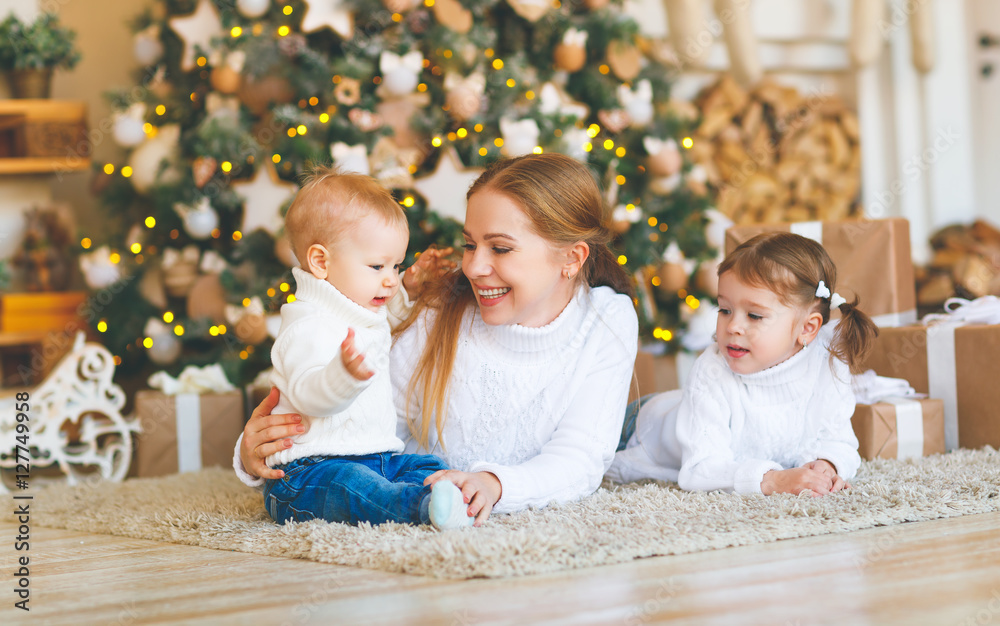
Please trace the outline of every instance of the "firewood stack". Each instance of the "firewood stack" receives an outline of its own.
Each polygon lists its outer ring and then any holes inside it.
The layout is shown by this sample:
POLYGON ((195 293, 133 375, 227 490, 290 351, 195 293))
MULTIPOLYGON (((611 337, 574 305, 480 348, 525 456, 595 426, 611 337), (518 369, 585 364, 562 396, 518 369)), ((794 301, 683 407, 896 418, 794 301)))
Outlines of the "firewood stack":
POLYGON ((695 101, 702 113, 702 121, 695 133, 690 153, 693 160, 705 168, 709 182, 719 190, 718 208, 737 224, 816 220, 839 220, 859 215, 860 161, 859 128, 856 116, 835 96, 823 93, 808 95, 765 78, 749 93, 725 74, 720 80, 700 93, 695 101))
POLYGON ((954 296, 974 298, 990 295, 1000 295, 1000 229, 981 219, 970 225, 953 225, 943 228, 931 237, 930 243, 934 251, 933 257, 927 267, 917 268, 917 305, 929 309, 938 308, 948 298, 954 296))

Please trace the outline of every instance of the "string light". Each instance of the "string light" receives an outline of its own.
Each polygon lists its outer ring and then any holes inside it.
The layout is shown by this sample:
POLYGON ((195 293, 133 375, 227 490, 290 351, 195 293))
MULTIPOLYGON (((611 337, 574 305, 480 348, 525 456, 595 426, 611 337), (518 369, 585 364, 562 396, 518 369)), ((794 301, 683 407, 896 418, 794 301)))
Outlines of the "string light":
POLYGON ((466 137, 468 133, 466 129, 464 128, 459 128, 456 132, 458 138, 464 138, 466 137))
POLYGON ((293 294, 289 294, 286 300, 286 302, 291 303, 295 301, 296 299, 295 295, 293 294))
POLYGON ((184 327, 183 326, 178 324, 178 325, 174 327, 174 334, 178 336, 183 336, 185 331, 184 327))
POLYGON ((213 326, 209 328, 209 334, 214 337, 219 335, 219 331, 217 326, 213 326))
POLYGON ((482 156, 487 156, 489 150, 485 147, 481 147, 478 151, 479 155, 482 156))
POLYGON ((223 161, 219 167, 223 170, 222 171, 227 173, 231 171, 232 167, 232 163, 229 161, 223 161))
POLYGON ((323 124, 325 124, 329 122, 330 116, 326 113, 321 113, 319 117, 319 121, 323 124))
POLYGON ((251 304, 251 300, 249 297, 245 297, 242 302, 243 307, 249 307, 251 304))
POLYGON ((607 75, 610 71, 610 69, 608 65, 604 64, 603 64, 598 67, 600 74, 607 75))
POLYGON ((159 104, 155 109, 156 114, 161 116, 165 114, 166 110, 166 108, 163 104, 159 104))
POLYGON ((273 154, 271 158, 272 162, 276 164, 280 163, 280 162, 282 158, 280 154, 273 154))
POLYGON ((503 139, 501 138, 498 138, 494 139, 494 145, 499 148, 503 147, 504 143, 503 139))
POLYGON ((83 249, 89 249, 92 245, 92 240, 86 237, 82 239, 80 244, 83 249))
POLYGON ((203 56, 201 56, 197 58, 196 62, 199 67, 204 67, 207 63, 207 58, 203 56))
POLYGON ((411 196, 407 196, 402 202, 401 204, 406 207, 410 208, 414 206, 415 202, 414 198, 411 196))
POLYGON ((279 286, 280 291, 284 293, 284 292, 288 292, 290 288, 289 284, 285 282, 281 282, 279 286))
POLYGON ((617 261, 619 265, 625 265, 628 261, 627 257, 623 254, 617 257, 617 261))
POLYGON ((434 147, 439 147, 442 145, 442 141, 440 137, 434 137, 431 142, 434 147))
POLYGON ((153 339, 149 337, 145 337, 147 338, 144 338, 142 343, 143 347, 147 348, 148 349, 152 348, 153 344, 153 339))
POLYGON ((138 255, 141 251, 142 247, 140 243, 136 242, 137 243, 133 243, 130 247, 130 251, 134 254, 138 255))
POLYGON ((165 323, 170 323, 174 320, 174 316, 172 312, 170 311, 165 311, 162 317, 165 323))
POLYGON ((273 288, 269 288, 266 293, 267 293, 268 297, 273 298, 276 294, 276 290, 273 288))
POLYGON ((133 170, 130 166, 125 166, 121 169, 121 173, 123 177, 128 178, 132 176, 133 170))
POLYGON ((544 149, 540 146, 535 146, 533 149, 533 153, 536 154, 542 154, 544 149))
POLYGON ((293 11, 293 7, 289 5, 286 5, 283 9, 283 13, 286 15, 290 15, 293 11))
POLYGON ((221 336, 222 335, 226 334, 227 330, 227 328, 224 324, 220 324, 219 326, 218 324, 218 332, 221 336))
POLYGON ((239 231, 235 231, 232 236, 233 241, 240 241, 242 238, 242 233, 239 231))
POLYGON ((496 58, 498 59, 494 59, 492 63, 492 67, 496 70, 500 70, 504 67, 504 63, 502 59, 496 58))
POLYGON ((231 37, 236 38, 240 37, 242 34, 242 28, 239 26, 235 26, 230 30, 231 37))
POLYGON ((304 125, 299 124, 296 128, 298 134, 303 135, 307 134, 307 127, 304 125))
POLYGON ((693 145, 693 139, 690 137, 685 137, 682 141, 682 146, 687 149, 690 149, 693 145))
POLYGON ((401 14, 397 13, 393 13, 391 17, 392 21, 397 23, 401 22, 403 18, 401 14))
POLYGON ((119 263, 121 259, 120 254, 116 253, 112 253, 109 257, 109 261, 113 264, 117 264, 119 263))
POLYGON ((610 139, 606 139, 603 143, 603 147, 607 150, 609 151, 613 149, 614 147, 614 141, 610 139))
POLYGON ((621 146, 619 146, 616 150, 615 152, 616 156, 620 158, 625 156, 626 155, 626 151, 625 147, 621 146))
POLYGON ((651 284, 656 287, 660 286, 661 282, 661 280, 659 276, 653 276, 651 280, 651 284))
POLYGON ((654 227, 657 225, 658 221, 656 217, 654 216, 650 216, 647 220, 647 222, 650 227, 654 227))
POLYGON ((108 327, 107 322, 103 319, 98 322, 97 326, 97 330, 102 333, 106 332, 108 327))
POLYGON ((289 27, 287 25, 283 25, 278 28, 277 32, 280 37, 284 37, 288 35, 290 31, 289 27))
POLYGON ((685 303, 692 309, 696 309, 700 307, 700 301, 696 297, 692 295, 688 295, 685 299, 685 303))

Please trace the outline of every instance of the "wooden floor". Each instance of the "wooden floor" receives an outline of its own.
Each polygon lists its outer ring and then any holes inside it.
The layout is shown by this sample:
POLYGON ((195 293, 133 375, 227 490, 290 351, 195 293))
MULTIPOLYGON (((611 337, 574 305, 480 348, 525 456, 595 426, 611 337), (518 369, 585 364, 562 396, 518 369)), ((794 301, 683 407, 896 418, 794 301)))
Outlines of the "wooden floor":
POLYGON ((14 545, 16 530, 8 513, 0 524, 4 538, 0 624, 304 624, 429 624, 451 626, 477 626, 489 624, 609 624, 638 625, 672 621, 696 624, 771 624, 782 626, 821 624, 1000 624, 1000 513, 917 523, 680 556, 651 558, 624 564, 547 575, 498 580, 445 581, 284 559, 31 526, 30 546, 30 614, 14 608, 17 563, 14 545))

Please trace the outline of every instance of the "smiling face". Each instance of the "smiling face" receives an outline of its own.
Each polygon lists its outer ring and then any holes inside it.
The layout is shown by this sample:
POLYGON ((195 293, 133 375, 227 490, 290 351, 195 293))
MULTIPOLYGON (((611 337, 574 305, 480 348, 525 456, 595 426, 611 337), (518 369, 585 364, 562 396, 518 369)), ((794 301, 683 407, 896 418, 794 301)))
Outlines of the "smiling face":
POLYGON ((571 300, 575 283, 564 276, 569 253, 535 233, 525 212, 508 196, 488 187, 474 193, 468 201, 464 234, 465 242, 462 270, 471 283, 483 320, 490 325, 515 324, 530 327, 541 327, 553 321, 571 300))
POLYGON ((318 278, 325 280, 335 287, 349 299, 371 311, 378 311, 399 289, 399 266, 403 262, 408 242, 408 234, 405 229, 387 223, 375 215, 370 214, 363 217, 329 246, 314 246, 310 248, 309 269, 318 278), (315 248, 325 249, 328 253, 322 256, 317 249, 317 259, 311 254, 315 248))
POLYGON ((813 339, 822 323, 822 318, 819 313, 802 310, 785 304, 771 290, 751 286, 739 280, 734 272, 728 270, 719 277, 719 309, 716 331, 717 346, 732 371, 739 374, 752 374, 774 366, 786 360, 795 354, 807 343, 813 339))

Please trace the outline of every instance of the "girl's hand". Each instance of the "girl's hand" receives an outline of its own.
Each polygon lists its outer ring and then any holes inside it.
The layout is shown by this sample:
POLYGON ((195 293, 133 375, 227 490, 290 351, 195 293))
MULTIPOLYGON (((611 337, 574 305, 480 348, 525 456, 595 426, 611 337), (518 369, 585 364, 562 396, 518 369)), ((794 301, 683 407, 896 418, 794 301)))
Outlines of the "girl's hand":
POLYGON ((457 267, 455 262, 446 258, 455 250, 451 247, 441 249, 430 247, 419 255, 414 263, 404 272, 403 285, 409 297, 415 301, 420 296, 427 284, 440 278, 457 267))
POLYGON ((350 375, 357 380, 362 381, 369 380, 375 373, 364 365, 364 355, 357 351, 354 341, 355 334, 352 328, 348 328, 347 336, 341 345, 341 356, 342 362, 345 368, 350 375))
POLYGON ((270 468, 266 465, 265 460, 268 456, 292 445, 290 437, 305 432, 308 428, 297 414, 270 414, 279 401, 279 394, 276 387, 272 387, 270 393, 254 410, 244 429, 240 449, 240 458, 245 470, 248 474, 267 479, 278 479, 284 476, 284 471, 270 468))
POLYGON ((761 483, 761 490, 764 495, 770 495, 776 493, 788 493, 796 495, 807 489, 812 491, 813 497, 827 495, 834 491, 834 480, 821 471, 807 467, 801 467, 784 470, 770 470, 764 476, 761 483))
POLYGON ((476 518, 474 526, 479 527, 488 519, 493 507, 502 495, 502 486, 497 476, 489 472, 483 472, 469 473, 456 470, 439 470, 425 479, 424 484, 429 486, 443 479, 448 479, 461 489, 465 502, 470 503, 466 514, 476 518))

